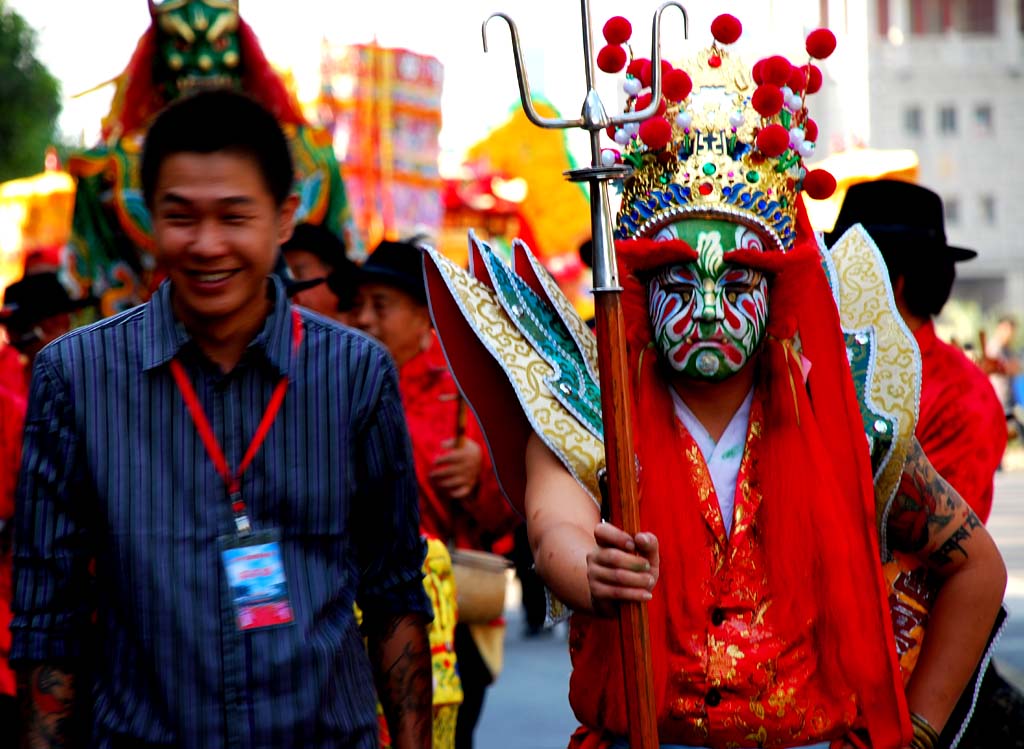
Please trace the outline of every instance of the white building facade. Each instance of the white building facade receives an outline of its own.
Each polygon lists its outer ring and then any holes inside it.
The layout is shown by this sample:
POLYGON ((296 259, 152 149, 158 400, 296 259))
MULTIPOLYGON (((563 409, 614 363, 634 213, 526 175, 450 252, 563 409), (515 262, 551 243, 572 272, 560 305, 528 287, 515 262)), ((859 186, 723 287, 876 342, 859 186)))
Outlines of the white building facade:
POLYGON ((920 155, 920 183, 941 194, 945 204, 947 233, 952 244, 977 249, 978 259, 959 265, 956 296, 978 302, 986 314, 1024 313, 1024 155, 1024 0, 868 0, 867 50, 869 80, 870 144, 877 148, 910 148, 920 155))

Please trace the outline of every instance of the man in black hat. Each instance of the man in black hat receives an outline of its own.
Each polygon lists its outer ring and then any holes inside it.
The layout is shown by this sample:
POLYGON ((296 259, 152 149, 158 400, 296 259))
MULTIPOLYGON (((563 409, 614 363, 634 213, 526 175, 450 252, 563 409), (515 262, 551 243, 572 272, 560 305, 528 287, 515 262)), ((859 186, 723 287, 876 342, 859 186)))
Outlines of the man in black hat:
MULTIPOLYGON (((54 272, 41 272, 27 275, 8 287, 4 295, 4 304, 0 312, 0 323, 6 328, 9 342, 26 360, 24 382, 2 382, 1 385, 13 391, 27 395, 27 376, 35 356, 45 345, 68 332, 72 327, 71 314, 96 303, 94 298, 73 299, 54 272)), ((3 372, 4 378, 17 377, 17 372, 3 372)))
POLYGON ((305 223, 296 227, 291 238, 282 247, 283 255, 293 278, 296 289, 293 298, 296 303, 351 327, 354 323, 353 314, 357 267, 347 256, 345 246, 342 240, 323 226, 305 223))
POLYGON ((898 309, 921 349, 923 367, 920 412, 916 436, 936 469, 961 495, 984 522, 991 511, 994 475, 1006 446, 1006 430, 1002 410, 983 372, 957 348, 937 339, 933 319, 948 301, 956 275, 955 264, 975 258, 976 251, 949 245, 945 236, 942 201, 937 194, 921 186, 892 180, 882 180, 853 185, 847 193, 834 229, 826 238, 831 245, 852 225, 861 223, 877 245, 888 268, 898 309))
MULTIPOLYGON (((985 374, 957 348, 938 339, 932 319, 939 314, 949 297, 956 275, 955 264, 975 258, 977 251, 948 245, 945 233, 942 201, 937 194, 921 186, 893 180, 881 180, 853 185, 844 199, 834 230, 825 237, 831 246, 854 224, 861 224, 875 242, 887 266, 898 310, 918 343, 922 358, 922 377, 917 439, 934 467, 970 505, 984 523, 991 512, 994 476, 1006 446, 1007 436, 1002 409, 985 374)), ((959 746, 967 749, 995 746, 1024 747, 1024 699, 990 667, 983 679, 977 713, 959 746)), ((951 736, 943 736, 940 746, 947 746, 951 736)))

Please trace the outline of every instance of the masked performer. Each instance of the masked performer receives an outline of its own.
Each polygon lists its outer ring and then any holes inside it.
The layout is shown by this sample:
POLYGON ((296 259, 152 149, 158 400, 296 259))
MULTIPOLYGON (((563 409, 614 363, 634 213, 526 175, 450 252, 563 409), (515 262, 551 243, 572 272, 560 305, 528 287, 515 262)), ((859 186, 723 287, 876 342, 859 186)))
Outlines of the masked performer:
MULTIPOLYGON (((613 133, 633 171, 624 183, 616 239, 627 338, 643 532, 631 537, 602 519, 599 479, 604 449, 594 340, 526 248, 517 245, 511 268, 476 241, 469 275, 435 254, 426 265, 435 322, 456 377, 482 422, 503 488, 526 516, 538 569, 555 595, 572 609, 570 704, 582 725, 569 745, 578 749, 626 748, 627 720, 615 609, 621 601, 647 601, 658 731, 664 747, 932 747, 984 652, 1005 585, 1005 568, 991 539, 969 507, 933 470, 913 437, 920 384, 920 355, 896 310, 882 259, 858 226, 825 255, 809 227, 801 193, 824 198, 835 188, 831 176, 804 168, 818 134, 805 101, 822 83, 818 68, 771 56, 749 69, 725 48, 741 34, 738 20, 723 15, 711 26, 717 42, 678 70, 664 68, 665 109, 652 119, 613 133), (911 635, 892 625, 904 614, 883 570, 900 553, 903 566, 934 587, 911 635)), ((650 64, 631 62, 625 85, 632 111, 649 105, 650 64)), ((830 31, 818 29, 807 38, 811 58, 827 57, 836 43, 830 31)))

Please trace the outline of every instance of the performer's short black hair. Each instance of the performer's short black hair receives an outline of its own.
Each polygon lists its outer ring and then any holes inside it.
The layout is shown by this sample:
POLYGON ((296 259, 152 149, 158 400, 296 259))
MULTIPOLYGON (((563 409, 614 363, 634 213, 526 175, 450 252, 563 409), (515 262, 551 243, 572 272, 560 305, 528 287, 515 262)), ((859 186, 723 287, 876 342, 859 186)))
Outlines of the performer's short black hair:
POLYGON ((227 152, 251 158, 257 165, 277 205, 282 205, 291 192, 294 176, 293 163, 284 133, 273 115, 252 99, 242 94, 227 90, 200 92, 176 102, 162 112, 150 128, 145 141, 141 169, 142 190, 147 206, 152 207, 159 171, 164 161, 170 156, 182 153, 212 154, 218 152, 227 152))

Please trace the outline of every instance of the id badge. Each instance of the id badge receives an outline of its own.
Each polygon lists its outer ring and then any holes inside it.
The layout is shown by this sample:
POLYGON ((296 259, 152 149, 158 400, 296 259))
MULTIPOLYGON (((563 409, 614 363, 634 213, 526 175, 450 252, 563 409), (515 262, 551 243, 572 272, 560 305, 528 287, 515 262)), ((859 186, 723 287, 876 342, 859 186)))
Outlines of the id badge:
POLYGON ((287 625, 294 621, 294 617, 288 596, 287 585, 281 554, 279 533, 275 531, 255 532, 243 538, 229 536, 220 538, 221 554, 234 607, 238 629, 244 631, 287 625))

